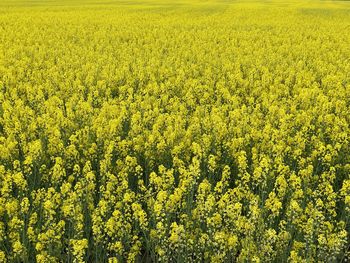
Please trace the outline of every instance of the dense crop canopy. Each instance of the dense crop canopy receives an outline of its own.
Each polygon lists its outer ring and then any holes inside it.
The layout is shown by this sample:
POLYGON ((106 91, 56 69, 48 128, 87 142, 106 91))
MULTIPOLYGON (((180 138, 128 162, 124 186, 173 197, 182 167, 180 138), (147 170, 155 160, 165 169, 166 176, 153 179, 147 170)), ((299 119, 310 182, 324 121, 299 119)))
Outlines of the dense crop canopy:
POLYGON ((349 260, 350 224, 350 3, 301 3, 201 3, 111 2, 107 3, 52 1, 45 5, 34 1, 5 0, 0 6, 0 262, 276 262, 339 262, 349 260))

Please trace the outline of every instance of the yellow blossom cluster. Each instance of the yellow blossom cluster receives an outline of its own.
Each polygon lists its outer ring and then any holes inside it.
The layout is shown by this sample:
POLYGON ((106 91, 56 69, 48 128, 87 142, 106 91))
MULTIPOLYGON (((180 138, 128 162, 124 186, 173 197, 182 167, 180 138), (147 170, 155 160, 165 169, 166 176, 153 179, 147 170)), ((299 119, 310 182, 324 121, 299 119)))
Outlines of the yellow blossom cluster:
POLYGON ((228 262, 348 262, 350 258, 350 8, 349 3, 322 1, 258 1, 247 3, 240 1, 175 1, 63 0, 41 1, 1 0, 0 5, 0 262, 228 262))

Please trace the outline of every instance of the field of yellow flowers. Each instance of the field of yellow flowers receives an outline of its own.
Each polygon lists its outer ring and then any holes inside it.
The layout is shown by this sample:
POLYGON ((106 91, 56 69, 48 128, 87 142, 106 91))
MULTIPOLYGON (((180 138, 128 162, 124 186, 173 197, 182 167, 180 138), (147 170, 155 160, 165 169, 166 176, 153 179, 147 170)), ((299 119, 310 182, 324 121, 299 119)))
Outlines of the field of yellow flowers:
POLYGON ((42 1, 29 0, 2 0, 0 4, 0 262, 110 262, 350 262, 350 2, 292 2, 185 1, 59 0, 42 1))

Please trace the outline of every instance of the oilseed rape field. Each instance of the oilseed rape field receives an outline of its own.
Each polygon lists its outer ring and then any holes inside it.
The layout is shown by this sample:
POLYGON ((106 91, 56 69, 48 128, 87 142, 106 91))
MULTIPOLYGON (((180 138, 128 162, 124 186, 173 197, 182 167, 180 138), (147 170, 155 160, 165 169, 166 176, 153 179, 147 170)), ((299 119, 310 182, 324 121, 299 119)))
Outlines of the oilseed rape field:
POLYGON ((123 262, 350 262, 350 1, 246 1, 74 0, 0 0, 0 262, 106 262, 110 263, 123 262))

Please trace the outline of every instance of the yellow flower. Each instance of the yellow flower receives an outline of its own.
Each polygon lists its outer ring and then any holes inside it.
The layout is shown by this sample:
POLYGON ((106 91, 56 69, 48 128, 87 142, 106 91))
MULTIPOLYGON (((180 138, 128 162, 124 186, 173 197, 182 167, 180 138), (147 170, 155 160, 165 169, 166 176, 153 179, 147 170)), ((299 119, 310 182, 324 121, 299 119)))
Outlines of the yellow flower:
POLYGON ((88 241, 87 239, 83 239, 79 240, 72 239, 70 240, 70 244, 72 247, 72 253, 74 257, 73 261, 76 262, 85 262, 84 256, 85 258, 86 251, 88 247, 88 241))
POLYGON ((231 235, 228 237, 227 244, 229 249, 231 250, 236 248, 238 241, 238 239, 236 235, 231 235))
POLYGON ((111 257, 109 258, 108 259, 108 263, 118 263, 119 262, 117 258, 115 257, 111 257))
POLYGON ((0 262, 2 263, 6 263, 7 262, 7 258, 6 257, 5 252, 0 250, 0 262))
POLYGON ((16 185, 22 190, 25 190, 27 187, 27 182, 24 177, 22 173, 20 172, 18 172, 13 175, 13 180, 16 185))
POLYGON ((274 192, 271 192, 269 195, 268 199, 265 202, 265 207, 270 210, 273 216, 278 216, 279 212, 282 207, 282 202, 280 202, 280 201, 274 192))
POLYGON ((24 250, 24 248, 20 241, 17 241, 12 245, 13 251, 15 254, 22 254, 24 250))
POLYGON ((180 242, 183 237, 184 233, 184 227, 181 225, 179 225, 175 222, 173 222, 170 227, 171 229, 169 240, 171 244, 176 244, 180 242))

